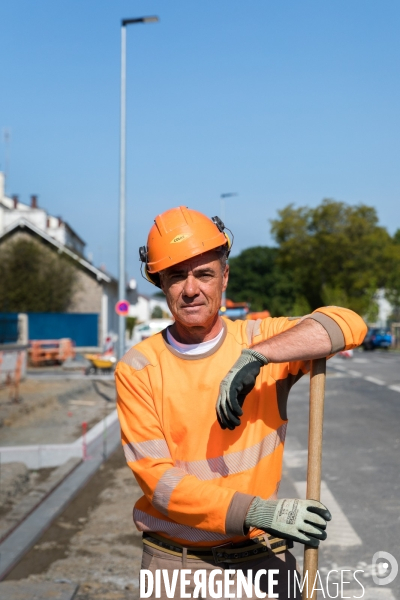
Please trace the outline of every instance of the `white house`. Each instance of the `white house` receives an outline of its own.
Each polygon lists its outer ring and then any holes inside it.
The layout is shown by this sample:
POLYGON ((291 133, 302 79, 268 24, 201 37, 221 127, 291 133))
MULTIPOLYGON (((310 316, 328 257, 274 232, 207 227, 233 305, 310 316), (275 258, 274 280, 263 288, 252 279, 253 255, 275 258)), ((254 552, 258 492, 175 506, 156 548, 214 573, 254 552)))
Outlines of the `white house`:
POLYGON ((152 317, 153 311, 155 307, 159 307, 162 311, 165 316, 171 317, 171 313, 167 304, 166 300, 164 298, 150 297, 139 293, 137 296, 137 304, 130 304, 129 316, 136 317, 137 321, 141 323, 149 321, 152 317))
POLYGON ((4 173, 0 172, 0 235, 16 223, 22 219, 30 223, 43 232, 66 247, 82 256, 84 255, 85 243, 75 231, 65 222, 60 217, 56 217, 48 214, 45 209, 38 207, 38 199, 36 195, 31 195, 30 204, 21 203, 17 195, 11 197, 5 196, 5 182, 4 173))
MULTIPOLYGON (((60 218, 49 215, 45 209, 39 208, 37 196, 31 196, 30 206, 20 202, 17 196, 9 197, 5 195, 4 182, 4 174, 0 171, 0 245, 7 244, 12 238, 29 236, 57 253, 63 253, 69 256, 76 265, 79 284, 68 312, 83 314, 98 314, 98 346, 101 347, 108 336, 116 340, 118 332, 118 318, 115 311, 115 305, 118 299, 118 281, 111 275, 103 270, 96 267, 84 256, 85 243, 75 231, 65 222, 60 218)), ((134 304, 137 298, 136 290, 128 288, 125 299, 134 304)))

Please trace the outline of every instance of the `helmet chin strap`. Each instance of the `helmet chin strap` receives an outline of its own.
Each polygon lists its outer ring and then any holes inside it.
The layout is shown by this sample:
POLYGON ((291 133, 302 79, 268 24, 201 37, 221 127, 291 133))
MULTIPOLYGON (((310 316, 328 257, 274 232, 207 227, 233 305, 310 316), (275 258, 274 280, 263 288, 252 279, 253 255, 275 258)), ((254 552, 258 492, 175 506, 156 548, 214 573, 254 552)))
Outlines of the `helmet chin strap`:
POLYGON ((144 279, 148 281, 157 287, 161 289, 160 279, 160 275, 157 273, 152 273, 154 274, 149 273, 147 268, 147 264, 144 265, 144 273, 143 270, 143 261, 140 266, 141 275, 144 279))

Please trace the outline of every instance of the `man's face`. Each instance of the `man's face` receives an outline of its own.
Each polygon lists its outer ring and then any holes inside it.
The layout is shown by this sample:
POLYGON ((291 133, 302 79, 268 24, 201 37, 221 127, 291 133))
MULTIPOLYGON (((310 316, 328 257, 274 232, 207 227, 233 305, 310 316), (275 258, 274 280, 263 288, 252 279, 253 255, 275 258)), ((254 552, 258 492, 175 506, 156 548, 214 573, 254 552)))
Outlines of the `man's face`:
POLYGON ((168 305, 176 321, 187 327, 203 327, 212 322, 221 305, 222 292, 226 290, 228 279, 229 268, 227 264, 223 272, 217 252, 210 251, 199 256, 187 260, 169 268, 161 273, 161 285, 166 297, 168 305))

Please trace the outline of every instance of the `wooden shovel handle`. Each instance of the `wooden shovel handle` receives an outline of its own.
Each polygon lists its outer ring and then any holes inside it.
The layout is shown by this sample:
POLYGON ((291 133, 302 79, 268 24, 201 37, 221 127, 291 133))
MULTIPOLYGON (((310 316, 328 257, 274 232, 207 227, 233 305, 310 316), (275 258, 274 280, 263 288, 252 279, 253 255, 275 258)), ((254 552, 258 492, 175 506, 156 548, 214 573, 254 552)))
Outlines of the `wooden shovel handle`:
MULTIPOLYGON (((306 498, 309 499, 320 501, 322 450, 323 423, 326 369, 326 358, 312 360, 311 366, 310 379, 310 399, 309 422, 308 455, 307 482, 307 487, 306 498)), ((313 548, 306 545, 304 549, 304 558, 303 581, 305 583, 302 594, 302 600, 316 600, 318 593, 312 591, 318 567, 318 548, 313 548), (308 572, 308 581, 305 581, 305 577, 308 572)))

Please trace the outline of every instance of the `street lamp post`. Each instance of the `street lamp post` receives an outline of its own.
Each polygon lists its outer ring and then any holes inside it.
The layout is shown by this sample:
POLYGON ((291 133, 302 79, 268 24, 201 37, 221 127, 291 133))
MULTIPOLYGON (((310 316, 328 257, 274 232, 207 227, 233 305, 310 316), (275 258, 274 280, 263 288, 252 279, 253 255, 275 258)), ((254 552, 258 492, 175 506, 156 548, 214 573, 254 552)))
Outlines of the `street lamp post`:
MULTIPOLYGON (((220 217, 223 223, 225 224, 225 199, 231 197, 236 196, 239 194, 230 192, 231 193, 224 193, 220 195, 221 209, 221 217, 220 217)), ((226 307, 226 293, 225 290, 222 294, 221 305, 224 309, 225 311, 226 307)))
MULTIPOLYGON (((126 293, 126 275, 125 271, 126 251, 126 26, 131 24, 146 23, 152 23, 160 21, 157 16, 128 19, 121 20, 121 95, 120 118, 120 183, 119 206, 119 276, 118 299, 124 301, 126 293)), ((118 353, 119 360, 125 354, 125 316, 119 315, 118 353)))

